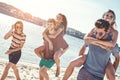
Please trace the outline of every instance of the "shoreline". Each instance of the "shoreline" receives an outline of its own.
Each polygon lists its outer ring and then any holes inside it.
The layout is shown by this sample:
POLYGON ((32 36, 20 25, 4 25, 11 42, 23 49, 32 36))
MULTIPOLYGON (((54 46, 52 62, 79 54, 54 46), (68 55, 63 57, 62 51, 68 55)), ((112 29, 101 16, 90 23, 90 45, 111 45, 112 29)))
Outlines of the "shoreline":
MULTIPOLYGON (((39 80, 39 65, 30 63, 18 62, 17 67, 19 69, 19 73, 21 78, 21 80, 39 80)), ((50 80, 61 80, 63 76, 66 69, 67 68, 63 68, 62 66, 61 71, 61 75, 60 73, 59 77, 55 77, 55 72, 56 68, 55 65, 50 69, 48 71, 48 75, 49 73, 50 80)), ((7 60, 0 60, 0 78, 1 76, 3 71, 5 67, 8 62, 7 60)), ((15 75, 14 76, 13 71, 14 70, 10 69, 7 77, 6 80, 16 80, 15 75)), ((73 73, 69 79, 70 80, 76 80, 77 75, 78 71, 78 67, 77 69, 75 69, 73 73)), ((116 80, 120 80, 120 76, 116 76, 116 80)), ((106 80, 108 79, 103 79, 106 80)))

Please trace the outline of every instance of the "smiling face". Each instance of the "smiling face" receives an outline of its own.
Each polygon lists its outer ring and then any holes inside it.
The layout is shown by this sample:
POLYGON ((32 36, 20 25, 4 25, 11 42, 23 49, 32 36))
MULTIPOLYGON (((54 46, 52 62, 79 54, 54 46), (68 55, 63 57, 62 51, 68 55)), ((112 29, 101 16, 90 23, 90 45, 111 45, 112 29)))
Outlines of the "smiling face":
POLYGON ((23 26, 22 22, 16 22, 15 25, 15 30, 18 34, 22 34, 23 32, 23 26))
POLYGON ((50 22, 48 22, 47 25, 48 29, 51 30, 55 28, 55 27, 54 23, 50 22))
POLYGON ((52 30, 56 28, 55 27, 56 24, 54 19, 48 19, 47 24, 48 30, 52 30))
POLYGON ((115 17, 113 13, 112 12, 108 12, 104 14, 106 15, 103 16, 103 19, 107 21, 111 24, 113 22, 114 22, 115 17))
POLYGON ((63 20, 62 15, 58 14, 56 17, 57 24, 58 22, 59 24, 63 22, 63 20))

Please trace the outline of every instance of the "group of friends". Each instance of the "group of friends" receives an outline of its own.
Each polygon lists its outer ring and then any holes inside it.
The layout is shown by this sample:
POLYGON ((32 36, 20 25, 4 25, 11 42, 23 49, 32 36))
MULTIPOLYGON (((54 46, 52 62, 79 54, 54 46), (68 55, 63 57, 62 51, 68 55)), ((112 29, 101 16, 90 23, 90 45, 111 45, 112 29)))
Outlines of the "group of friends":
MULTIPOLYGON (((118 32, 115 27, 116 27, 116 21, 115 23, 116 17, 114 11, 110 10, 108 10, 108 11, 104 13, 101 19, 96 20, 93 28, 84 38, 84 44, 81 48, 79 52, 79 55, 75 60, 71 61, 66 70, 62 79, 63 80, 68 80, 71 75, 72 74, 75 67, 81 67, 79 71, 77 76, 77 80, 103 80, 106 73, 107 78, 110 80, 115 80, 115 73, 119 64, 119 58, 120 60, 119 53, 119 48, 117 43, 118 33, 118 32), (112 54, 115 58, 115 59, 114 63, 111 62, 110 55, 112 54), (85 54, 85 51, 88 46, 88 52, 89 53, 85 54)), ((49 75, 47 72, 55 63, 56 65, 56 72, 55 76, 58 77, 60 74, 60 58, 66 51, 69 47, 69 46, 66 41, 65 42, 64 36, 66 33, 67 25, 67 21, 66 16, 61 13, 59 13, 58 15, 57 13, 56 19, 52 18, 49 18, 46 23, 46 28, 42 34, 43 38, 43 45, 40 45, 40 47, 35 48, 34 51, 37 56, 41 58, 40 61, 39 65, 40 67, 39 72, 39 76, 40 80, 50 80, 49 75)), ((15 74, 17 80, 20 80, 20 76, 17 68, 16 65, 18 62, 21 56, 21 51, 23 47, 26 40, 26 36, 23 32, 23 25, 22 21, 17 21, 16 23, 12 25, 11 29, 5 34, 4 38, 5 40, 11 37, 12 37, 10 48, 4 53, 9 55, 9 62, 6 66, 1 77, 1 80, 5 80, 5 79, 7 76, 9 69, 12 68, 15 74)))

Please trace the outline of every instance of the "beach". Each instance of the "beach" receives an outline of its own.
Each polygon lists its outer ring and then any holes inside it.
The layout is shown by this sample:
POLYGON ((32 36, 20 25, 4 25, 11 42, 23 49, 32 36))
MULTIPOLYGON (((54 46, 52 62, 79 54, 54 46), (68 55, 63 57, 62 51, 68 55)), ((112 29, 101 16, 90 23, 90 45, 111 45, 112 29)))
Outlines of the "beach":
MULTIPOLYGON (((27 63, 20 62, 17 64, 17 68, 18 67, 21 79, 22 80, 39 80, 39 66, 37 64, 27 63)), ((54 66, 49 70, 48 71, 48 75, 49 73, 50 80, 62 80, 62 78, 66 69, 66 68, 61 67, 63 68, 61 68, 61 73, 59 77, 55 77, 55 73, 56 67, 54 66)), ((0 78, 1 76, 3 71, 5 67, 8 62, 7 60, 0 60, 0 78)), ((6 80, 16 80, 15 75, 14 76, 13 71, 14 70, 10 69, 7 77, 6 80)), ((69 79, 70 80, 76 80, 77 74, 78 72, 79 71, 75 69, 73 73, 69 79)), ((120 80, 120 76, 116 76, 116 80, 120 80)), ((103 79, 106 80, 108 79, 103 79)))
MULTIPOLYGON (((21 80, 39 80, 39 66, 38 66, 40 58, 35 55, 34 50, 36 48, 42 45, 43 45, 43 41, 42 32, 43 32, 45 28, 39 26, 23 21, 25 27, 24 28, 24 32, 25 32, 27 36, 26 38, 26 42, 22 50, 22 55, 20 60, 18 64, 17 65, 20 74, 21 80)), ((62 68, 61 69, 61 73, 59 77, 55 77, 55 72, 56 68, 55 64, 48 72, 49 76, 50 76, 50 80, 61 80, 65 72, 66 68, 70 62, 71 60, 75 59, 78 55, 79 51, 84 43, 84 41, 80 39, 69 35, 65 35, 64 37, 68 44, 69 44, 69 48, 65 53, 65 54, 61 56, 61 64, 62 68)), ((0 23, 0 45, 1 48, 0 53, 0 78, 6 65, 8 61, 8 55, 4 54, 9 48, 11 41, 11 39, 7 40, 4 40, 4 37, 5 33, 9 31, 11 27, 11 26, 17 19, 1 14, 0 15, 1 19, 2 19, 0 23)), ((6 80, 16 80, 12 70, 11 68, 10 70, 6 80)), ((76 77, 78 73, 79 69, 80 68, 75 68, 75 70, 72 75, 69 79, 70 80, 76 80, 76 77)), ((117 71, 118 75, 120 75, 120 66, 119 64, 119 69, 117 71)), ((120 80, 120 77, 116 77, 116 80, 120 80)), ((86 54, 88 50, 86 50, 85 54, 86 54)), ((114 58, 111 58, 111 60, 114 60, 114 58)))

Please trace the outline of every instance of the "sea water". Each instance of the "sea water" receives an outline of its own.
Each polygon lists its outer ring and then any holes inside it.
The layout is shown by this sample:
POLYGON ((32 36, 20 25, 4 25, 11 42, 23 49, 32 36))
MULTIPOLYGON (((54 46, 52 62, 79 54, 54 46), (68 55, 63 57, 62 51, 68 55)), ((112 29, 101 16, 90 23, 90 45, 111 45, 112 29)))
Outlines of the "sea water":
MULTIPOLYGON (((45 28, 41 26, 38 26, 28 22, 24 21, 23 20, 24 28, 24 32, 26 35, 26 41, 22 50, 22 55, 20 61, 22 62, 26 62, 35 64, 39 64, 40 59, 36 54, 35 56, 34 49, 36 48, 42 45, 43 45, 43 41, 42 32, 43 32, 45 28)), ((5 54, 6 49, 7 51, 10 45, 11 39, 5 40, 3 39, 5 34, 11 29, 12 24, 13 24, 18 20, 20 19, 13 18, 2 14, 0 14, 0 59, 3 59, 8 60, 8 56, 9 55, 5 54)), ((67 67, 69 65, 70 61, 71 61, 77 57, 79 53, 79 51, 81 47, 84 43, 84 41, 80 39, 67 35, 65 35, 64 38, 69 45, 69 47, 67 51, 62 55, 60 59, 61 59, 61 66, 63 67, 67 67)), ((118 75, 120 75, 120 64, 119 67, 116 73, 118 75)), ((113 62, 114 58, 114 57, 111 57, 113 62)), ((87 53, 87 49, 86 52, 84 53, 87 53)))

